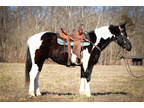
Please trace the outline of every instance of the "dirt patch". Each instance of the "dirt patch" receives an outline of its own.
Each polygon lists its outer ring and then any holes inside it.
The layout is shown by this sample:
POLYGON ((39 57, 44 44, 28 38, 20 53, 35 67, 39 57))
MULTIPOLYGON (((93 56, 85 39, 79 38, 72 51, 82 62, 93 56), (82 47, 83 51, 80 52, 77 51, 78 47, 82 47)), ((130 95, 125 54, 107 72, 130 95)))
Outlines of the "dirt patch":
MULTIPOLYGON (((25 74, 24 72, 25 66, 24 64, 16 63, 0 63, 0 101, 10 101, 15 102, 24 101, 40 102, 38 101, 47 102, 125 102, 144 101, 144 88, 143 84, 144 82, 144 78, 137 79, 132 77, 126 72, 124 67, 120 66, 95 66, 93 71, 92 74, 92 80, 90 85, 91 87, 91 98, 88 98, 84 96, 79 96, 80 76, 80 67, 70 68, 68 68, 64 66, 56 64, 45 64, 42 71, 40 75, 39 82, 41 91, 43 95, 39 97, 31 98, 31 100, 28 96, 28 90, 24 87, 25 74)), ((143 74, 144 70, 144 67, 143 67, 137 66, 139 67, 132 67, 133 72, 138 75, 143 74)))

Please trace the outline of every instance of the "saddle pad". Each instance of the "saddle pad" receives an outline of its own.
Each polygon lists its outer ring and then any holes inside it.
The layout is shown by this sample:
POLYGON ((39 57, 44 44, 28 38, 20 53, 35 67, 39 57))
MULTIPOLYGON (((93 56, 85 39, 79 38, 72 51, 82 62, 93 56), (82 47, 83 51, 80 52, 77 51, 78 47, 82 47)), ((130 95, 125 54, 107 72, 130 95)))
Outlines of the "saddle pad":
MULTIPOLYGON (((60 45, 66 45, 67 46, 68 45, 66 40, 65 43, 61 38, 57 38, 57 43, 60 45)), ((82 46, 89 46, 91 44, 88 42, 84 42, 83 41, 82 46)), ((72 46, 74 46, 74 43, 71 39, 70 44, 72 46)))

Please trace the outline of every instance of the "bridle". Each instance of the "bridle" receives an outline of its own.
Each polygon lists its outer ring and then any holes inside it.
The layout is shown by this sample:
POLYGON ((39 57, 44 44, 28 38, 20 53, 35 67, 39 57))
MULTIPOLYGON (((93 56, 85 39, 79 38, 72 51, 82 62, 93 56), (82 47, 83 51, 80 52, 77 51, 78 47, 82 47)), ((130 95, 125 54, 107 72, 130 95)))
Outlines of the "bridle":
POLYGON ((118 27, 120 31, 120 35, 119 35, 116 40, 118 43, 117 39, 123 38, 122 39, 123 42, 122 42, 124 49, 126 47, 127 43, 125 39, 128 39, 128 37, 125 37, 124 32, 123 34, 124 28, 121 28, 119 25, 118 27))
POLYGON ((119 28, 123 41, 124 39, 124 34, 122 33, 123 29, 119 26, 119 28))
POLYGON ((125 29, 123 29, 119 26, 120 33, 122 37, 122 41, 123 39, 125 45, 126 42, 124 38, 125 37, 123 33, 123 30, 125 29))

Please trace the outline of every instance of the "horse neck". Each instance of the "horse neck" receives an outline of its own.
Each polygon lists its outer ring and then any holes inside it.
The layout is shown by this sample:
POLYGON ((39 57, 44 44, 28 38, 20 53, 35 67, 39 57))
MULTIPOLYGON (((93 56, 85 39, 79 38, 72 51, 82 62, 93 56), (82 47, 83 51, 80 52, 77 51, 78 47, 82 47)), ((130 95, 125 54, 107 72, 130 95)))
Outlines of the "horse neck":
MULTIPOLYGON (((110 43, 114 40, 113 36, 112 38, 102 39, 101 38, 100 43, 98 43, 99 48, 102 50, 106 48, 109 44, 110 43)), ((94 31, 92 31, 88 33, 90 38, 90 40, 92 43, 96 43, 97 37, 98 36, 96 36, 94 31)))
POLYGON ((101 49, 101 51, 107 47, 113 40, 113 38, 109 38, 105 40, 103 39, 100 40, 100 44, 99 42, 97 46, 101 49))

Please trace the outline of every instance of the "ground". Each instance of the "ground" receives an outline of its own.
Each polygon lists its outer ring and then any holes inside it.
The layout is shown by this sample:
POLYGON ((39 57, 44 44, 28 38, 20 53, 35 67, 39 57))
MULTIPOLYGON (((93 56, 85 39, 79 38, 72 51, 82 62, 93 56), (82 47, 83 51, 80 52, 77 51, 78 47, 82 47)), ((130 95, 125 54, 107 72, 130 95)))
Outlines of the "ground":
MULTIPOLYGON (((91 88, 91 92, 92 96, 89 98, 84 96, 80 96, 79 94, 80 80, 80 67, 70 68, 68 68, 64 66, 56 64, 45 64, 40 75, 39 82, 41 91, 43 95, 39 97, 29 98, 28 95, 28 89, 26 89, 24 85, 25 77, 25 66, 24 64, 16 63, 0 63, 0 101, 3 102, 3 101, 10 102, 8 101, 17 102, 21 101, 28 102, 26 101, 35 102, 40 102, 38 101, 47 102, 135 102, 135 101, 139 102, 143 102, 144 100, 144 77, 140 78, 134 78, 128 74, 123 66, 113 65, 107 66, 103 66, 95 65, 92 74, 92 80, 90 84, 91 88)), ((140 66, 133 66, 131 67, 135 75, 140 75, 144 74, 144 67, 140 66)))

